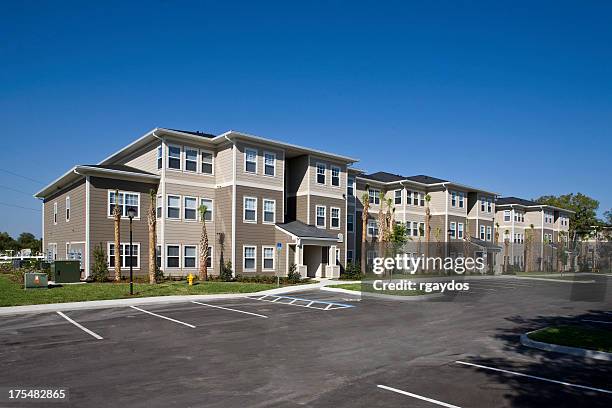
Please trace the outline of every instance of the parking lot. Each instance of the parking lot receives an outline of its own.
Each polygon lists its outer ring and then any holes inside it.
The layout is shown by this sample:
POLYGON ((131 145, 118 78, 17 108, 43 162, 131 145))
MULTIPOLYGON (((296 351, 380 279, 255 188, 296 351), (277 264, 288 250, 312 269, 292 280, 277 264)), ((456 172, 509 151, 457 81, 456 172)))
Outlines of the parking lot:
MULTIPOLYGON (((521 347, 518 335, 556 322, 594 320, 604 325, 612 321, 609 277, 586 283, 560 282, 504 278, 472 282, 470 292, 442 301, 397 302, 315 290, 284 296, 251 296, 229 300, 72 311, 2 317, 0 321, 0 384, 4 387, 61 387, 69 389, 69 399, 49 406, 211 407, 384 406, 434 407, 567 406, 611 407, 612 403, 612 363, 578 358, 521 347)), ((2 406, 32 406, 2 400, 2 406)))

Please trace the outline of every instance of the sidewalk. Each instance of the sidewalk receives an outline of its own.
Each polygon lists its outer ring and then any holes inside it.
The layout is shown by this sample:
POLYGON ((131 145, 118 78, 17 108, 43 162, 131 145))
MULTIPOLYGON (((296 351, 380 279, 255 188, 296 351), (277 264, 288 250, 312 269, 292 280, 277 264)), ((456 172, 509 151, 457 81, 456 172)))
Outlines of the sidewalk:
POLYGON ((247 293, 231 294, 196 295, 164 296, 133 298, 75 302, 42 304, 18 306, 0 307, 0 316, 6 316, 22 314, 55 312, 58 311, 81 310, 98 309, 141 305, 158 304, 169 304, 196 301, 205 301, 241 298, 254 295, 266 295, 283 294, 315 289, 325 286, 329 284, 334 284, 328 279, 321 279, 318 283, 292 286, 247 293))

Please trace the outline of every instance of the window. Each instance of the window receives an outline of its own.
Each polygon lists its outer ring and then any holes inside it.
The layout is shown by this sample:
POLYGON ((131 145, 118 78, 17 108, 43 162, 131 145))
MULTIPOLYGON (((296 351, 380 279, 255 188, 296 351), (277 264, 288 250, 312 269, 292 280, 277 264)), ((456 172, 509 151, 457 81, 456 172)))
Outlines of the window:
POLYGON ((369 202, 371 204, 379 205, 380 203, 380 191, 381 190, 372 188, 368 190, 369 202))
POLYGON ((180 219, 180 196, 168 195, 167 198, 167 218, 172 219, 180 219))
POLYGON ((136 213, 135 218, 139 218, 139 213, 140 193, 119 192, 118 203, 117 201, 117 197, 115 197, 115 191, 109 189, 108 200, 108 216, 112 217, 115 205, 119 206, 121 210, 121 217, 127 217, 129 208, 134 209, 136 213))
POLYGON ((412 202, 413 200, 413 205, 418 206, 420 201, 421 194, 418 192, 412 192, 413 197, 412 202))
POLYGON ((371 237, 378 237, 378 225, 377 221, 373 219, 369 219, 367 225, 367 235, 371 237))
POLYGON ((463 239, 464 235, 464 224, 462 223, 458 223, 458 228, 457 233, 458 239, 463 239))
POLYGON ((415 221, 416 222, 412 222, 412 236, 417 237, 419 236, 419 232, 418 223, 415 221))
POLYGON ((412 205, 413 202, 412 197, 412 191, 408 190, 406 190, 406 204, 408 205, 412 205))
POLYGON ((181 148, 177 146, 168 146, 168 168, 173 169, 181 169, 181 148))
POLYGON ((162 196, 160 195, 159 194, 156 198, 156 218, 158 219, 162 218, 163 213, 162 211, 163 205, 162 200, 162 196))
POLYGON ((354 176, 348 176, 347 189, 347 195, 350 196, 354 196, 354 186, 355 180, 354 176))
POLYGON ((511 220, 511 211, 509 210, 505 210, 504 213, 504 221, 506 222, 510 222, 511 220))
POLYGON ((213 262, 212 263, 213 253, 214 255, 213 247, 209 246, 208 249, 208 255, 206 259, 206 265, 208 269, 212 268, 213 262))
POLYGON ((247 222, 257 222, 257 199, 250 197, 244 197, 244 209, 243 220, 247 222))
POLYGON ((169 268, 179 268, 180 266, 180 247, 177 245, 167 245, 166 248, 166 267, 169 268))
POLYGON ((482 225, 480 227, 480 238, 481 240, 485 240, 485 227, 486 226, 482 225))
POLYGON ((402 190, 395 190, 394 195, 394 203, 397 205, 401 205, 402 203, 402 190))
POLYGON ((450 238, 456 238, 456 223, 454 222, 450 222, 450 238))
POLYGON ((157 147, 157 169, 161 169, 162 168, 163 160, 163 146, 161 145, 157 147))
POLYGON ((493 202, 492 198, 487 198, 487 212, 490 213, 492 212, 492 200, 493 202))
POLYGON ((352 214, 348 214, 347 217, 347 231, 350 232, 354 232, 354 215, 352 214))
POLYGON ((208 151, 202 151, 204 150, 200 151, 201 159, 201 171, 203 174, 207 174, 212 175, 213 173, 213 153, 208 151))
POLYGON ((183 246, 183 268, 196 268, 196 246, 192 245, 187 245, 183 246))
POLYGON ((480 202, 480 210, 481 212, 485 212, 486 208, 486 201, 484 197, 481 197, 480 202))
POLYGON ((268 176, 275 176, 275 174, 276 154, 268 152, 264 152, 264 174, 268 176))
POLYGON ((459 192, 458 194, 459 200, 459 208, 463 208, 464 206, 464 194, 463 192, 459 192))
POLYGON ((338 208, 332 208, 334 207, 330 208, 330 228, 335 229, 339 229, 340 227, 340 209, 338 208))
POLYGON ((316 180, 318 184, 325 184, 326 166, 325 164, 317 163, 316 166, 316 180))
POLYGON ((245 151, 245 170, 246 172, 255 173, 257 172, 257 150, 248 148, 246 148, 245 151))
POLYGON ((491 241, 492 239, 492 228, 491 226, 487 226, 486 229, 486 239, 487 241, 491 241))
POLYGON ((324 206, 316 206, 316 226, 319 227, 325 228, 326 222, 325 223, 326 213, 326 207, 324 206))
POLYGON ((266 223, 275 223, 275 200, 264 199, 263 202, 263 222, 266 223))
POLYGON ((342 170, 338 167, 333 167, 332 165, 331 170, 331 180, 332 186, 340 186, 340 170, 342 170))
MULTIPOLYGON (((133 250, 131 260, 130 257, 130 247, 129 243, 121 243, 119 248, 120 268, 124 269, 130 267, 130 261, 133 267, 134 268, 139 269, 139 243, 133 243, 132 250, 133 250)), ((116 255, 115 246, 114 242, 108 242, 108 264, 110 268, 114 268, 115 264, 116 255)))
POLYGON ((196 221, 197 219, 197 198, 193 197, 184 197, 184 218, 185 220, 189 220, 196 221))
POLYGON ((274 247, 262 247, 263 269, 264 270, 274 270, 275 268, 274 262, 275 260, 274 251, 274 247))
POLYGON ((457 205, 457 196, 456 192, 453 191, 451 194, 451 205, 452 207, 456 207, 457 205))
POLYGON ((162 266, 162 261, 161 246, 159 245, 157 246, 156 247, 156 266, 159 268, 163 267, 162 266))
POLYGON ((68 221, 69 223, 70 219, 71 199, 70 198, 68 195, 65 200, 65 217, 67 223, 68 221))
POLYGON ((353 261, 353 250, 347 250, 347 261, 348 263, 352 263, 353 261))
POLYGON ((419 199, 420 197, 419 205, 423 207, 425 206, 425 193, 419 193, 419 199))
POLYGON ((58 206, 57 202, 56 201, 53 205, 53 223, 56 224, 57 224, 58 206))
POLYGON ((256 268, 256 247, 254 246, 245 246, 244 248, 243 259, 243 264, 244 270, 255 270, 256 268))
POLYGON ((193 172, 197 172, 198 162, 198 150, 186 147, 185 150, 185 171, 193 172))
POLYGON ((202 206, 206 206, 205 221, 210 223, 213 219, 213 210, 214 212, 213 205, 213 199, 201 198, 200 201, 200 205, 202 206))

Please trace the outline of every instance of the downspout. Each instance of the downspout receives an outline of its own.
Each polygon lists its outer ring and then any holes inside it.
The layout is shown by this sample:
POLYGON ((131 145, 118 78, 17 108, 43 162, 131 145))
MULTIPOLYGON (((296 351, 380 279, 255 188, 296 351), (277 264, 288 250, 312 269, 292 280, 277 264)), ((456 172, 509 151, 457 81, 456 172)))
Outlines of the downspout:
POLYGON ((91 198, 90 189, 90 176, 79 173, 75 167, 74 173, 80 175, 85 176, 85 180, 86 182, 85 187, 86 191, 85 196, 86 203, 85 204, 85 239, 84 270, 86 280, 90 275, 91 271, 91 267, 90 262, 91 257, 90 250, 91 252, 90 227, 90 202, 91 198))
POLYGON ((156 195, 161 195, 161 207, 162 211, 161 222, 160 241, 159 245, 160 249, 161 267, 162 271, 164 268, 166 256, 165 239, 165 230, 166 208, 166 180, 165 182, 166 174, 166 143, 165 138, 155 135, 155 129, 152 133, 153 136, 161 141, 162 153, 162 160, 161 175, 159 187, 160 193, 156 195))
POLYGON ((226 135, 223 137, 232 144, 232 164, 233 162, 232 171, 232 227, 231 225, 232 233, 232 250, 231 255, 232 269, 232 273, 235 277, 237 268, 236 261, 236 146, 235 142, 226 135))

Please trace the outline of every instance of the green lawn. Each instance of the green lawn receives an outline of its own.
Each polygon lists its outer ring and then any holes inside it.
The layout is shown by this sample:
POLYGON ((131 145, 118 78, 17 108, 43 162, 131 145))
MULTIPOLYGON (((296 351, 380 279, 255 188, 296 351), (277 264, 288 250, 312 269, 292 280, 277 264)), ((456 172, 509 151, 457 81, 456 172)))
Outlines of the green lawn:
MULTIPOLYGON (((53 303, 73 302, 95 300, 118 299, 129 298, 129 283, 91 283, 72 285, 67 285, 50 289, 32 289, 24 290, 22 285, 13 281, 6 275, 0 275, 0 306, 10 306, 53 303)), ((276 288, 276 284, 232 282, 207 282, 189 287, 186 281, 166 282, 155 285, 140 283, 134 283, 134 297, 164 296, 175 295, 219 294, 224 293, 247 293, 276 288)))
POLYGON ((375 290, 372 284, 363 283, 352 283, 350 284, 329 285, 328 287, 335 288, 357 291, 364 291, 370 293, 376 293, 390 295, 407 296, 411 296, 433 294, 424 292, 426 291, 416 290, 406 290, 402 291, 388 290, 375 290))
POLYGON ((565 346, 576 347, 606 352, 612 352, 612 330, 608 330, 603 328, 598 328, 579 326, 563 325, 561 326, 552 326, 533 332, 527 336, 531 339, 537 341, 565 346))

